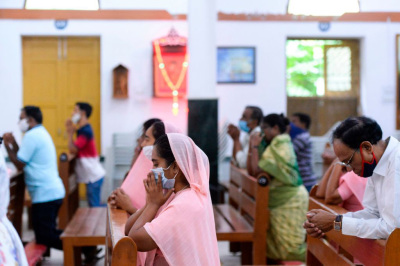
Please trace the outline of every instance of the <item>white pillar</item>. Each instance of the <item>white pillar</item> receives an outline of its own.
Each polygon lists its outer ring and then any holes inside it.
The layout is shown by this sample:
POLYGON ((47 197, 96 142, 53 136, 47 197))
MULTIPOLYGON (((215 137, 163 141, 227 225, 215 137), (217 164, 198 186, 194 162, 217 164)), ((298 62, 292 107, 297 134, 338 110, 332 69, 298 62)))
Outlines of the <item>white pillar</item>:
POLYGON ((188 42, 190 58, 188 72, 188 99, 207 99, 216 98, 216 25, 217 21, 216 0, 188 0, 188 21, 189 31, 188 42))

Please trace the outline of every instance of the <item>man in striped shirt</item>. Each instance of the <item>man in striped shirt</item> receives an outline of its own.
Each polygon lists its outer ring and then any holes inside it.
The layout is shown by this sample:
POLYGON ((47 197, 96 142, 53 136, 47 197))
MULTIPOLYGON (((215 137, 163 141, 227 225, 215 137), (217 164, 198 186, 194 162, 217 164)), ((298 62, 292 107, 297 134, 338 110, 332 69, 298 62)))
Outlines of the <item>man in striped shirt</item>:
POLYGON ((68 140, 68 146, 71 153, 76 154, 77 158, 75 167, 75 171, 77 175, 78 182, 86 184, 86 191, 88 203, 90 207, 97 207, 102 206, 100 198, 101 189, 105 174, 105 171, 101 165, 95 144, 94 136, 92 128, 88 120, 92 112, 92 108, 90 104, 81 102, 77 102, 75 106, 72 118, 66 121, 66 126, 69 137, 68 140), (76 131, 77 135, 76 139, 74 140, 73 136, 75 132, 75 128, 73 124, 77 124, 78 128, 76 131))
POLYGON ((311 123, 311 119, 309 115, 302 113, 294 113, 291 118, 291 133, 292 141, 293 145, 296 155, 300 173, 304 185, 309 192, 316 183, 316 177, 313 172, 312 167, 312 144, 310 139, 309 128, 311 123), (293 132, 297 132, 294 135, 293 132))

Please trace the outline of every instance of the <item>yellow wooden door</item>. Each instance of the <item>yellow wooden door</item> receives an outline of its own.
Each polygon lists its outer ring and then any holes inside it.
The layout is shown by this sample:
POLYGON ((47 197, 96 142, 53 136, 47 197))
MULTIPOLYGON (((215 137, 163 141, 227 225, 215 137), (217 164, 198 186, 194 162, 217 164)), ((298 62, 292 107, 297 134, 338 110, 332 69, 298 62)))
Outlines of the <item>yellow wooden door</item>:
POLYGON ((65 118, 64 110, 59 106, 62 104, 62 94, 61 85, 62 75, 59 50, 58 48, 59 38, 34 38, 28 37, 23 39, 23 87, 24 85, 23 101, 24 105, 35 105, 41 108, 43 115, 43 124, 46 128, 52 137, 59 154, 65 145, 65 141, 62 134, 64 131, 62 118, 65 118))
MULTIPOLYGON (((65 128, 65 122, 71 115, 76 102, 87 102, 91 104, 93 108, 92 114, 89 120, 93 128, 97 148, 99 153, 101 153, 100 138, 100 38, 92 37, 23 37, 23 101, 24 105, 35 105, 40 107, 43 113, 43 124, 52 137, 58 154, 68 151, 67 135, 65 128)), ((80 186, 80 194, 81 198, 85 198, 85 185, 80 186)))
POLYGON ((99 152, 101 151, 100 140, 100 43, 99 38, 91 37, 23 37, 23 77, 24 93, 23 99, 24 105, 35 105, 41 107, 43 114, 43 124, 49 132, 52 137, 56 147, 58 155, 63 152, 67 152, 67 137, 65 129, 65 121, 71 116, 75 103, 80 101, 90 103, 93 107, 93 113, 89 120, 93 128, 97 147, 99 152))
POLYGON ((71 116, 73 108, 77 102, 87 102, 92 105, 93 110, 89 120, 93 128, 96 145, 99 153, 101 152, 100 139, 100 42, 99 38, 95 37, 91 38, 69 37, 63 39, 63 55, 64 59, 63 70, 65 80, 63 83, 63 99, 65 111, 67 117, 71 116))

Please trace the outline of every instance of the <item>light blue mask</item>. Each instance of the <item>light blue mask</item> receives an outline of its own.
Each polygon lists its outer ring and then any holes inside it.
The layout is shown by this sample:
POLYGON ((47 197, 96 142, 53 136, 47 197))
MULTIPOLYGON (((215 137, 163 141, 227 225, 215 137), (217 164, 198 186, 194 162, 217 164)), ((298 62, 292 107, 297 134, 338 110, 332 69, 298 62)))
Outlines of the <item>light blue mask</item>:
POLYGON ((239 123, 239 128, 243 131, 248 133, 249 131, 250 133, 250 129, 247 125, 247 122, 243 120, 240 120, 239 123))
POLYGON ((160 175, 161 177, 162 187, 165 189, 170 189, 174 188, 175 183, 175 179, 178 173, 171 179, 166 178, 164 172, 164 170, 168 170, 172 164, 166 168, 165 169, 161 167, 153 169, 150 170, 154 173, 154 174, 156 182, 157 184, 159 177, 160 175))

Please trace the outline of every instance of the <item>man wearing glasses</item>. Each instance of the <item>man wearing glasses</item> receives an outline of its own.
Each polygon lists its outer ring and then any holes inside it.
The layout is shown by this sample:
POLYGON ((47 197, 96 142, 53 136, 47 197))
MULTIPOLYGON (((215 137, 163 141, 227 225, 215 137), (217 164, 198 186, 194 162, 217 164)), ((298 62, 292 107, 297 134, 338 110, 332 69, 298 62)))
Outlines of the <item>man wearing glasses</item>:
POLYGON ((386 239, 395 228, 400 227, 400 142, 392 137, 382 140, 382 131, 379 125, 372 119, 365 117, 351 117, 342 122, 335 130, 333 134, 333 148, 342 165, 346 167, 347 171, 354 171, 355 174, 368 179, 363 201, 364 209, 356 212, 349 212, 343 215, 337 215, 321 210, 312 210, 308 212, 306 221, 304 227, 310 236, 320 238, 327 232, 333 229, 340 231, 346 235, 351 235, 363 238, 378 239, 386 239))

